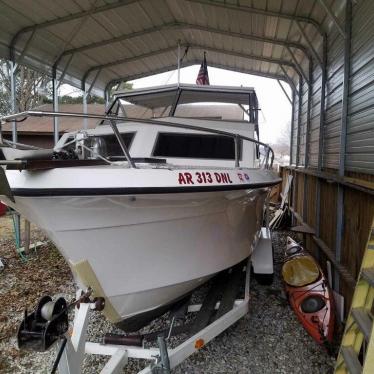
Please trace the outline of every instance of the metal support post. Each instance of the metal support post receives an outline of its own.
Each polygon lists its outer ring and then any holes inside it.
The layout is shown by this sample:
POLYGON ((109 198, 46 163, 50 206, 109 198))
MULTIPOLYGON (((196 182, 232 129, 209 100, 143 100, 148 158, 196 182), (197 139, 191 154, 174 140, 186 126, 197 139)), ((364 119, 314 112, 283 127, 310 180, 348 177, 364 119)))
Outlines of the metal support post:
POLYGON ((238 135, 236 134, 234 139, 235 143, 235 167, 238 168, 240 167, 240 145, 239 143, 240 139, 238 135))
POLYGON ((300 137, 301 117, 302 105, 303 85, 303 81, 302 77, 299 77, 299 82, 298 101, 298 124, 297 133, 296 158, 296 166, 298 166, 299 165, 300 149, 299 150, 300 144, 300 137))
MULTIPOLYGON (((53 74, 52 82, 53 94, 53 111, 56 112, 58 111, 58 82, 56 78, 56 71, 54 71, 53 74)), ((59 129, 58 124, 59 120, 57 116, 53 116, 53 124, 54 140, 54 144, 56 145, 59 139, 59 129)))
POLYGON ((291 105, 292 105, 292 101, 287 92, 283 86, 280 80, 278 79, 277 81, 279 85, 282 90, 282 91, 291 105))
MULTIPOLYGON (((16 74, 17 64, 16 64, 12 61, 10 61, 9 69, 11 94, 10 102, 11 106, 11 110, 13 114, 17 112, 17 103, 16 99, 17 95, 16 88, 16 74)), ((17 135, 17 122, 13 120, 12 125, 12 143, 17 143, 18 140, 17 135)), ((13 147, 17 146, 14 144, 13 147)))
POLYGON ((299 21, 296 21, 295 23, 299 30, 301 34, 305 40, 308 46, 312 52, 319 65, 322 66, 323 63, 314 46, 309 39, 299 21))
MULTIPOLYGON (((319 134, 318 157, 318 164, 317 166, 318 172, 322 172, 323 163, 324 141, 324 131, 325 109, 326 79, 327 81, 327 35, 323 33, 322 67, 321 65, 321 81, 320 116, 319 134)), ((316 236, 320 238, 320 223, 321 201, 321 182, 320 178, 315 178, 317 179, 316 192, 316 213, 315 222, 316 236)), ((320 252, 318 250, 317 254, 318 260, 320 252)))
MULTIPOLYGON (((279 66, 281 69, 283 73, 285 78, 289 84, 293 89, 294 91, 298 92, 296 87, 293 81, 289 76, 286 70, 282 64, 279 64, 279 66)), ((296 68, 295 71, 299 74, 296 68)))
POLYGON ((309 74, 308 89, 307 110, 307 122, 306 127, 305 148, 305 168, 309 167, 309 163, 310 143, 311 119, 311 112, 312 90, 313 68, 313 64, 310 60, 309 67, 309 74))
POLYGON ((170 368, 170 362, 165 338, 162 336, 157 337, 157 341, 159 348, 160 354, 159 361, 156 366, 155 365, 152 369, 152 374, 169 374, 171 373, 170 368))
MULTIPOLYGON (((313 68, 313 64, 312 60, 309 61, 308 86, 307 111, 306 135, 305 138, 305 152, 304 167, 307 168, 309 167, 310 139, 311 117, 311 110, 312 90, 313 68)), ((303 193, 304 191, 303 198, 303 220, 308 223, 308 207, 307 200, 309 193, 309 187, 307 182, 309 177, 305 174, 304 175, 303 182, 304 186, 303 193)), ((305 236, 304 241, 305 243, 305 236)))
POLYGON ((177 62, 177 83, 179 87, 180 84, 180 65, 181 61, 180 48, 181 48, 180 44, 180 40, 178 40, 178 44, 177 57, 178 61, 177 62))
MULTIPOLYGON (((352 16, 352 0, 346 0, 345 25, 344 65, 343 89, 342 98, 342 113, 341 124, 340 145, 339 176, 344 178, 345 172, 345 164, 346 142, 348 115, 349 93, 350 88, 349 83, 351 59, 350 60, 351 52, 351 38, 352 16)), ((341 259, 342 240, 344 232, 344 189, 340 184, 338 187, 337 208, 335 255, 337 263, 340 263, 341 259)), ((334 288, 338 293, 339 289, 339 274, 335 271, 334 278, 334 288)))
MULTIPOLYGON (((292 50, 288 45, 286 48, 290 55, 298 71, 303 77, 303 79, 309 83, 308 78, 302 68, 300 64, 297 60, 292 50)), ((309 64, 311 63, 311 59, 309 59, 309 64)))
MULTIPOLYGON (((339 32, 343 37, 343 38, 347 37, 346 33, 340 25, 338 20, 330 8, 326 3, 325 0, 319 0, 319 2, 323 8, 333 21, 337 28, 338 28, 339 32)), ((346 3, 346 4, 351 1, 352 0, 347 0, 346 3)))
POLYGON ((288 164, 292 165, 292 159, 293 147, 294 129, 294 123, 295 119, 294 116, 295 104, 294 106, 295 100, 295 92, 293 89, 292 94, 292 106, 291 123, 291 131, 290 148, 290 163, 288 164))
POLYGON ((21 240, 21 218, 20 214, 14 211, 12 213, 14 225, 14 230, 16 246, 17 251, 19 252, 22 245, 21 240))
MULTIPOLYGON (((88 93, 86 89, 86 84, 84 84, 83 99, 83 114, 87 114, 87 98, 89 94, 88 93)), ((83 122, 83 129, 86 130, 87 130, 88 126, 88 121, 87 117, 84 117, 83 122)))

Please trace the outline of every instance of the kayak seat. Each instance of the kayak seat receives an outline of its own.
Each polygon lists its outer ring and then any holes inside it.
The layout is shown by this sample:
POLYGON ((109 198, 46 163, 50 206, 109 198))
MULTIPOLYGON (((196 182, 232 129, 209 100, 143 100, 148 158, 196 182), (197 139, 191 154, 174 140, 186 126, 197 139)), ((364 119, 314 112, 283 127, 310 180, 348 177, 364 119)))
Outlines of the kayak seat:
POLYGON ((295 287, 301 287, 314 282, 319 278, 320 274, 319 268, 312 257, 308 256, 300 256, 292 259, 284 263, 282 270, 282 274, 283 278, 288 285, 295 287))

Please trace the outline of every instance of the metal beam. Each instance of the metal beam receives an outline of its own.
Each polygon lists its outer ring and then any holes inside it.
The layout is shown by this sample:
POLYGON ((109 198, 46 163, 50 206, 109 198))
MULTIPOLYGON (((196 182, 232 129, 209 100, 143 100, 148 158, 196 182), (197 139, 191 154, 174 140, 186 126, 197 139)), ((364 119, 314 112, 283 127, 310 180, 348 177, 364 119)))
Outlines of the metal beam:
POLYGON ((267 43, 271 44, 278 45, 285 47, 291 47, 299 50, 305 54, 308 59, 311 59, 311 56, 307 47, 299 43, 293 42, 283 39, 279 39, 261 36, 250 34, 245 34, 240 32, 236 32, 225 30, 219 29, 212 27, 205 26, 193 24, 184 23, 180 23, 180 29, 188 29, 209 32, 222 35, 246 40, 250 40, 267 43))
MULTIPOLYGON (((294 91, 298 93, 298 91, 295 84, 291 78, 289 76, 287 72, 282 64, 280 64, 280 67, 286 79, 288 84, 292 87, 294 91)), ((300 73, 296 69, 298 75, 300 80, 300 73)))
POLYGON ((339 21, 330 8, 326 3, 325 0, 319 0, 319 2, 323 8, 333 21, 338 29, 339 33, 344 37, 342 38, 346 38, 346 33, 343 29, 339 23, 339 21))
POLYGON ((59 24, 81 18, 86 16, 103 12, 125 6, 136 2, 139 0, 118 0, 117 2, 108 4, 92 9, 71 14, 67 16, 54 19, 41 23, 28 26, 21 29, 14 35, 9 46, 10 60, 15 61, 15 47, 20 36, 24 33, 49 27, 54 25, 59 24))
POLYGON ((300 44, 282 39, 276 39, 259 36, 251 34, 246 34, 234 32, 227 30, 223 30, 205 26, 186 23, 175 22, 169 23, 160 26, 148 28, 138 32, 122 35, 117 37, 75 48, 67 50, 60 55, 56 60, 53 66, 55 69, 64 56, 74 53, 74 54, 97 48, 122 41, 164 30, 168 30, 172 29, 181 30, 185 29, 209 32, 226 36, 235 37, 248 40, 252 40, 267 43, 284 46, 285 47, 291 47, 299 50, 305 54, 310 61, 311 57, 308 50, 305 46, 300 44))
POLYGON ((346 0, 345 30, 346 40, 345 38, 344 53, 344 62, 343 81, 342 104, 341 124, 340 141, 340 151, 339 174, 340 176, 344 176, 345 172, 346 144, 348 116, 349 93, 350 87, 349 81, 350 77, 351 59, 351 49, 352 15, 352 0, 346 0))
MULTIPOLYGON (((53 105, 53 110, 54 112, 58 112, 58 82, 55 76, 52 79, 52 87, 53 93, 52 91, 53 105)), ((59 139, 59 119, 56 115, 53 118, 53 126, 54 140, 54 144, 56 145, 59 139)))
MULTIPOLYGON (((66 74, 68 67, 69 67, 72 60, 74 56, 73 53, 69 58, 65 65, 65 66, 59 78, 59 82, 58 87, 60 87, 60 86, 63 82, 63 80, 66 74)), ((52 70, 56 71, 56 68, 55 70, 54 66, 52 70)))
POLYGON ((267 10, 255 8, 254 7, 236 4, 234 3, 230 4, 226 2, 221 2, 213 0, 187 0, 188 2, 197 3, 204 5, 207 5, 219 8, 235 10, 235 11, 242 12, 249 14, 257 14, 270 17, 276 17, 286 19, 293 21, 297 21, 310 24, 314 26, 318 32, 322 35, 323 31, 322 26, 319 22, 314 19, 296 15, 294 14, 284 13, 267 10))
POLYGON ((291 107, 293 103, 292 102, 292 101, 287 92, 283 86, 280 80, 277 80, 278 83, 280 87, 287 99, 291 105, 291 107))
MULTIPOLYGON (((293 61, 299 72, 303 77, 305 81, 309 84, 310 83, 308 78, 296 58, 290 47, 287 46, 286 48, 290 55, 293 61)), ((309 59, 309 64, 311 64, 311 59, 309 59)))
MULTIPOLYGON (((278 79, 287 83, 286 77, 281 75, 270 73, 263 73, 248 69, 235 69, 231 67, 225 66, 220 64, 210 63, 209 66, 219 68, 225 69, 230 71, 239 72, 246 74, 250 74, 272 79, 278 79)), ((106 87, 110 87, 118 83, 129 81, 144 77, 144 73, 139 73, 137 74, 131 75, 117 78, 110 81, 106 85, 106 87)), ((147 76, 163 73, 176 69, 175 62, 174 64, 164 67, 157 69, 152 70, 147 72, 147 76)), ((187 62, 186 61, 181 64, 181 68, 201 63, 201 60, 194 59, 187 62)))
MULTIPOLYGON (((17 112, 17 104, 16 97, 17 99, 16 84, 16 71, 17 69, 13 61, 10 61, 9 66, 10 83, 11 94, 10 98, 11 110, 13 114, 17 112)), ((13 120, 12 125, 12 141, 13 143, 17 143, 17 122, 13 120)))
POLYGON ((296 158, 296 166, 300 165, 299 164, 300 154, 300 138, 301 118, 302 106, 303 86, 303 79, 301 76, 299 79, 298 102, 298 120, 297 133, 296 158))
POLYGON ((88 44, 75 48, 68 49, 61 53, 54 63, 54 66, 58 66, 62 58, 68 55, 79 53, 92 49, 101 47, 120 42, 134 38, 157 32, 164 30, 169 30, 175 28, 177 28, 180 24, 176 22, 171 22, 165 24, 145 29, 135 32, 122 35, 112 38, 106 39, 101 41, 88 44))
POLYGON ((326 93, 327 71, 327 36, 325 33, 323 40, 322 64, 321 79, 320 115, 319 135, 318 156, 318 170, 321 171, 323 164, 324 144, 324 140, 325 132, 324 134, 325 116, 325 101, 326 93))
MULTIPOLYGON (((94 66, 88 69, 84 74, 82 80, 82 88, 91 72, 96 70, 103 69, 139 60, 145 58, 165 53, 171 52, 176 50, 176 46, 163 49, 149 52, 144 54, 121 59, 104 64, 94 66)), ((281 60, 258 56, 250 54, 249 55, 242 53, 214 48, 209 47, 197 44, 198 45, 193 45, 187 44, 190 48, 194 48, 208 50, 213 52, 222 53, 233 56, 238 57, 251 59, 259 61, 265 61, 265 62, 288 66, 294 69, 297 74, 298 70, 294 64, 287 60, 281 60)))
POLYGON ((312 53, 315 58, 320 66, 323 64, 321 59, 314 47, 314 46, 309 39, 305 32, 305 31, 300 24, 299 20, 298 22, 297 20, 295 23, 299 30, 302 36, 306 42, 312 53))
MULTIPOLYGON (((340 144, 340 148, 339 169, 338 174, 341 178, 345 176, 346 143, 348 117, 349 95, 350 86, 349 82, 351 62, 351 43, 352 21, 352 0, 346 0, 345 13, 345 34, 344 57, 343 87, 342 98, 342 114, 341 121, 340 144)), ((337 210, 335 252, 336 259, 339 263, 341 260, 342 242, 344 231, 344 188, 339 185, 338 187, 337 204, 337 210)), ((339 293, 340 282, 338 274, 335 274, 334 281, 334 289, 339 293)))
MULTIPOLYGON (((327 78, 327 36, 325 33, 323 36, 322 65, 321 70, 321 81, 320 114, 319 134, 318 155, 318 162, 317 166, 318 172, 322 171, 323 156, 324 148, 324 137, 325 105, 326 84, 327 78)), ((321 230, 320 228, 321 200, 321 182, 319 178, 317 178, 316 193, 316 201, 315 222, 316 234, 319 238, 321 230)))
POLYGON ((30 35, 23 49, 17 62, 17 64, 22 64, 23 60, 28 49, 34 38, 35 34, 35 30, 33 30, 30 35))
POLYGON ((312 93, 312 89, 313 85, 312 84, 313 66, 312 61, 310 61, 309 68, 309 72, 308 77, 309 75, 308 88, 307 109, 307 119, 306 130, 305 151, 305 167, 309 167, 309 163, 310 143, 311 119, 311 115, 312 93))
MULTIPOLYGON (((294 134, 294 125, 295 117, 294 119, 295 101, 295 97, 296 93, 294 89, 292 92, 292 105, 291 124, 291 128, 290 151, 290 163, 288 164, 292 165, 293 142, 294 134)), ((279 80, 278 82, 280 82, 279 80)))

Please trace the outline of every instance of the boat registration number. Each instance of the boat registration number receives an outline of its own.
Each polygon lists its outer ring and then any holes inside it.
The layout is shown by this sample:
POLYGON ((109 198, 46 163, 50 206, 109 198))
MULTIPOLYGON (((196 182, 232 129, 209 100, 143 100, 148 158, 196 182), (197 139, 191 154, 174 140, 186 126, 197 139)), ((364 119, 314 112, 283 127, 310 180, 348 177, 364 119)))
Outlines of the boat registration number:
POLYGON ((233 183, 229 173, 207 172, 196 172, 192 173, 188 172, 180 172, 178 178, 178 182, 180 185, 185 184, 209 184, 213 183, 224 184, 229 184, 233 183))

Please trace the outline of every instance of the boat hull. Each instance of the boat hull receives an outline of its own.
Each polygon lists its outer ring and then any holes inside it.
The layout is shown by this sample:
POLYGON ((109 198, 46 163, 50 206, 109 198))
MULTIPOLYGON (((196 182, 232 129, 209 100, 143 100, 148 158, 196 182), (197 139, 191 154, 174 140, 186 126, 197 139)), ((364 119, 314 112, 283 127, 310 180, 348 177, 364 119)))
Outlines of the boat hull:
MULTIPOLYGON (((71 266, 75 279, 80 287, 92 287, 107 299, 107 318, 129 331, 142 327, 136 321, 136 316, 153 316, 189 293, 217 273, 240 262, 251 254, 261 228, 264 201, 268 188, 223 191, 137 195, 36 197, 28 196, 16 196, 14 208, 45 230, 71 266)), ((138 319, 148 321, 150 317, 138 319)))

